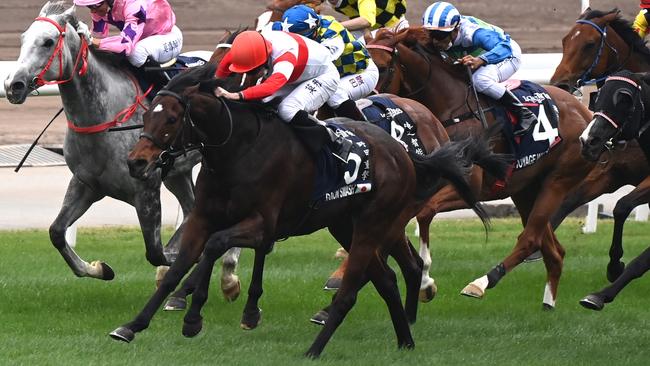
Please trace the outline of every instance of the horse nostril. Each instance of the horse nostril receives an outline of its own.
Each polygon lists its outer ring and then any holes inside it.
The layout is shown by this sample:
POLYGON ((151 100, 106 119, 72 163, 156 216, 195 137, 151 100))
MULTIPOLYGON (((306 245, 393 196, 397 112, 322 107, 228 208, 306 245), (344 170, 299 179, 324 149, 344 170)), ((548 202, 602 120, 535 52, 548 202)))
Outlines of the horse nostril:
POLYGON ((143 159, 128 159, 127 162, 129 169, 129 170, 132 175, 135 174, 142 173, 145 168, 147 165, 147 161, 143 159))
POLYGON ((10 87, 12 91, 23 91, 26 87, 25 83, 24 83, 21 81, 17 81, 13 83, 12 83, 10 87))

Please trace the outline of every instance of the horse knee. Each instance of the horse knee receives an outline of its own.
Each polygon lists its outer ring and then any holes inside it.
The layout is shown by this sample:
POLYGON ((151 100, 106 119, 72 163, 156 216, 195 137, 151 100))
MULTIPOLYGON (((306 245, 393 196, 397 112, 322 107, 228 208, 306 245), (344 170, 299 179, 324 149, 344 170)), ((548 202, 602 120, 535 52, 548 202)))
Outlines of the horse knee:
POLYGON ((66 228, 54 223, 49 228, 49 233, 50 239, 55 248, 60 250, 64 248, 66 243, 65 234, 66 228))
POLYGON ((613 210, 613 214, 615 219, 620 220, 625 220, 636 206, 636 204, 622 197, 616 204, 613 210))

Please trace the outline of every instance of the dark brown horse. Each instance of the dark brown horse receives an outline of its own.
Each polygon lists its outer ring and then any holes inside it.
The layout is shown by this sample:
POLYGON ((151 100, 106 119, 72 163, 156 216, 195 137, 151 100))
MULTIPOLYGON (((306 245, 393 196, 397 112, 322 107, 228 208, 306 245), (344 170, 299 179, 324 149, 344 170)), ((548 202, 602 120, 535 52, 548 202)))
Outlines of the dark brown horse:
MULTIPOLYGON (((544 293, 543 305, 547 308, 554 308, 563 262, 564 250, 555 236, 549 222, 550 218, 557 210, 568 192, 584 179, 593 166, 578 155, 580 147, 577 138, 591 118, 591 113, 568 93, 550 85, 547 90, 558 106, 560 114, 559 131, 564 141, 533 165, 514 172, 503 189, 494 190, 494 179, 485 177, 479 171, 472 175, 472 186, 479 199, 485 201, 512 197, 525 227, 512 253, 484 276, 472 282, 461 291, 463 295, 482 298, 486 289, 494 287, 501 278, 536 250, 541 249, 547 271, 547 281, 544 293)), ((440 120, 449 122, 448 132, 452 141, 470 132, 475 133, 483 128, 478 116, 476 101, 469 89, 469 79, 465 69, 446 60, 445 54, 430 50, 424 51, 421 45, 428 44, 427 32, 418 27, 396 33, 382 29, 373 40, 368 40, 368 48, 380 70, 379 90, 413 98, 427 106, 440 120)), ((422 244, 428 245, 428 227, 434 215, 438 212, 464 208, 453 189, 443 189, 431 198, 425 209, 418 216, 422 244)), ((495 143, 495 151, 507 152, 507 142, 502 138, 495 143)), ((481 105, 485 108, 494 103, 481 95, 481 105)), ((487 114, 488 124, 500 123, 491 114, 487 114)))
MULTIPOLYGON (((650 133, 648 129, 650 122, 650 114, 645 106, 650 105, 650 77, 644 73, 632 73, 628 71, 622 71, 614 74, 606 79, 595 104, 596 112, 592 121, 580 137, 582 145, 582 153, 586 159, 594 161, 612 145, 613 141, 637 139, 645 155, 644 161, 647 165, 650 158, 650 133)), ((630 281, 641 276, 650 269, 650 246, 634 259, 610 285, 583 298, 580 302, 585 307, 596 310, 601 310, 605 304, 613 301, 617 295, 630 281)))
POLYGON ((468 168, 466 159, 493 160, 496 174, 504 171, 500 158, 491 154, 484 139, 475 139, 446 145, 423 158, 408 155, 401 145, 382 130, 370 124, 343 120, 339 122, 366 140, 372 153, 371 160, 373 187, 371 192, 321 204, 316 211, 310 202, 316 166, 303 143, 297 139, 292 129, 268 111, 260 111, 249 103, 231 103, 215 98, 211 91, 224 80, 212 80, 196 85, 197 81, 208 79, 214 74, 213 64, 178 75, 158 96, 146 116, 142 136, 130 154, 131 175, 142 177, 152 174, 159 160, 193 148, 200 148, 205 158, 196 184, 197 202, 188 219, 179 255, 153 296, 135 319, 112 332, 111 337, 130 342, 138 331, 145 330, 156 311, 203 253, 202 260, 195 269, 200 280, 184 322, 183 334, 190 337, 199 333, 203 325, 200 311, 206 300, 213 263, 229 248, 235 246, 253 248, 256 252, 255 271, 261 270, 256 258, 265 256, 276 239, 310 233, 326 226, 350 252, 350 263, 340 290, 333 303, 329 320, 306 354, 311 357, 317 357, 355 302, 358 291, 369 281, 373 283, 388 306, 400 347, 413 347, 408 321, 414 321, 421 263, 408 244, 404 231, 406 225, 433 192, 445 183, 442 179, 450 180, 473 207, 476 203, 465 180, 468 168), (395 275, 385 261, 388 254, 393 255, 402 268, 406 267, 407 301, 407 313, 401 303, 395 275))
MULTIPOLYGON (((617 71, 625 69, 634 72, 650 72, 650 51, 643 41, 633 29, 631 23, 622 18, 617 9, 607 12, 588 9, 579 18, 571 29, 563 39, 563 57, 550 82, 563 89, 572 91, 584 85, 601 84, 607 76, 617 71)), ((562 216, 584 202, 595 198, 604 193, 610 193, 624 185, 630 184, 637 187, 618 201, 613 212, 615 221, 607 275, 608 281, 614 281, 620 274, 624 266, 620 260, 623 254, 622 237, 624 224, 627 218, 635 207, 650 202, 650 169, 637 142, 632 141, 619 144, 614 144, 605 157, 606 164, 600 164, 592 171, 587 179, 566 200, 557 216, 562 216)))

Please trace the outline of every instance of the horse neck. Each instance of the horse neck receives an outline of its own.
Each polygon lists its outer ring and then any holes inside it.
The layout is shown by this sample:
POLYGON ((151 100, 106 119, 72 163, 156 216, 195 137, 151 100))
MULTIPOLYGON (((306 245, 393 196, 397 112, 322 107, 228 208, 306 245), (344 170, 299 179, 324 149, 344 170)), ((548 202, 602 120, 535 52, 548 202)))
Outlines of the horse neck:
POLYGON ((261 130, 260 118, 252 110, 230 102, 227 106, 224 101, 207 95, 197 94, 191 98, 191 107, 190 116, 196 125, 199 131, 205 135, 205 141, 200 141, 199 133, 193 135, 194 143, 202 142, 209 146, 203 151, 213 167, 216 163, 221 166, 236 162, 244 155, 253 150, 261 130))
POLYGON ((438 55, 432 55, 428 60, 407 46, 399 44, 398 48, 403 69, 404 79, 400 86, 404 89, 404 81, 417 89, 422 85, 422 80, 426 78, 426 86, 414 96, 417 100, 421 102, 441 120, 445 120, 468 111, 467 102, 474 106, 476 101, 473 95, 468 95, 468 79, 458 71, 453 69, 453 66, 446 64, 438 55))
POLYGON ((610 71, 629 70, 633 72, 645 72, 650 71, 650 63, 648 59, 648 56, 633 46, 628 44, 613 28, 609 27, 607 35, 607 41, 618 53, 618 58, 613 50, 609 49, 608 56, 612 59, 608 61, 607 69, 610 71))
MULTIPOLYGON (((82 66, 78 66, 73 78, 68 82, 59 84, 59 89, 64 108, 69 120, 78 126, 85 127, 100 124, 112 120, 122 111, 134 103, 138 90, 135 80, 128 76, 127 72, 118 68, 89 50, 87 60, 87 69, 85 75, 79 75, 78 70, 82 66)), ((64 53, 66 75, 72 75, 73 69, 80 45, 80 39, 76 37, 67 37, 64 53), (74 45, 68 42, 75 40, 74 45)))

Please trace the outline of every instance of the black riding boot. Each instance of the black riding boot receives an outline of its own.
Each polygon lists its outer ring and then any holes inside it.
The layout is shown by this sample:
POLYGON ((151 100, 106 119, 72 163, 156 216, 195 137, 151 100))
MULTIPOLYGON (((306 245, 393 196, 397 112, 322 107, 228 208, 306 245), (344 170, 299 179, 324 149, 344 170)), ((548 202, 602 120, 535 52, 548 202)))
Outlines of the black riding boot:
POLYGON ((333 154, 344 162, 347 162, 348 155, 352 146, 352 142, 348 139, 336 135, 329 129, 314 117, 309 114, 305 111, 301 110, 294 116, 290 122, 296 132, 312 153, 316 154, 321 151, 322 147, 330 141, 334 143, 334 149, 333 154))
POLYGON ((349 118, 356 121, 365 121, 366 119, 362 112, 358 108, 355 102, 349 99, 338 106, 335 110, 337 117, 344 117, 349 118))
POLYGON ((510 90, 506 90, 506 93, 498 100, 506 109, 517 116, 520 122, 521 129, 514 132, 514 135, 517 136, 522 135, 529 131, 537 122, 537 118, 533 112, 522 104, 519 100, 510 90))

